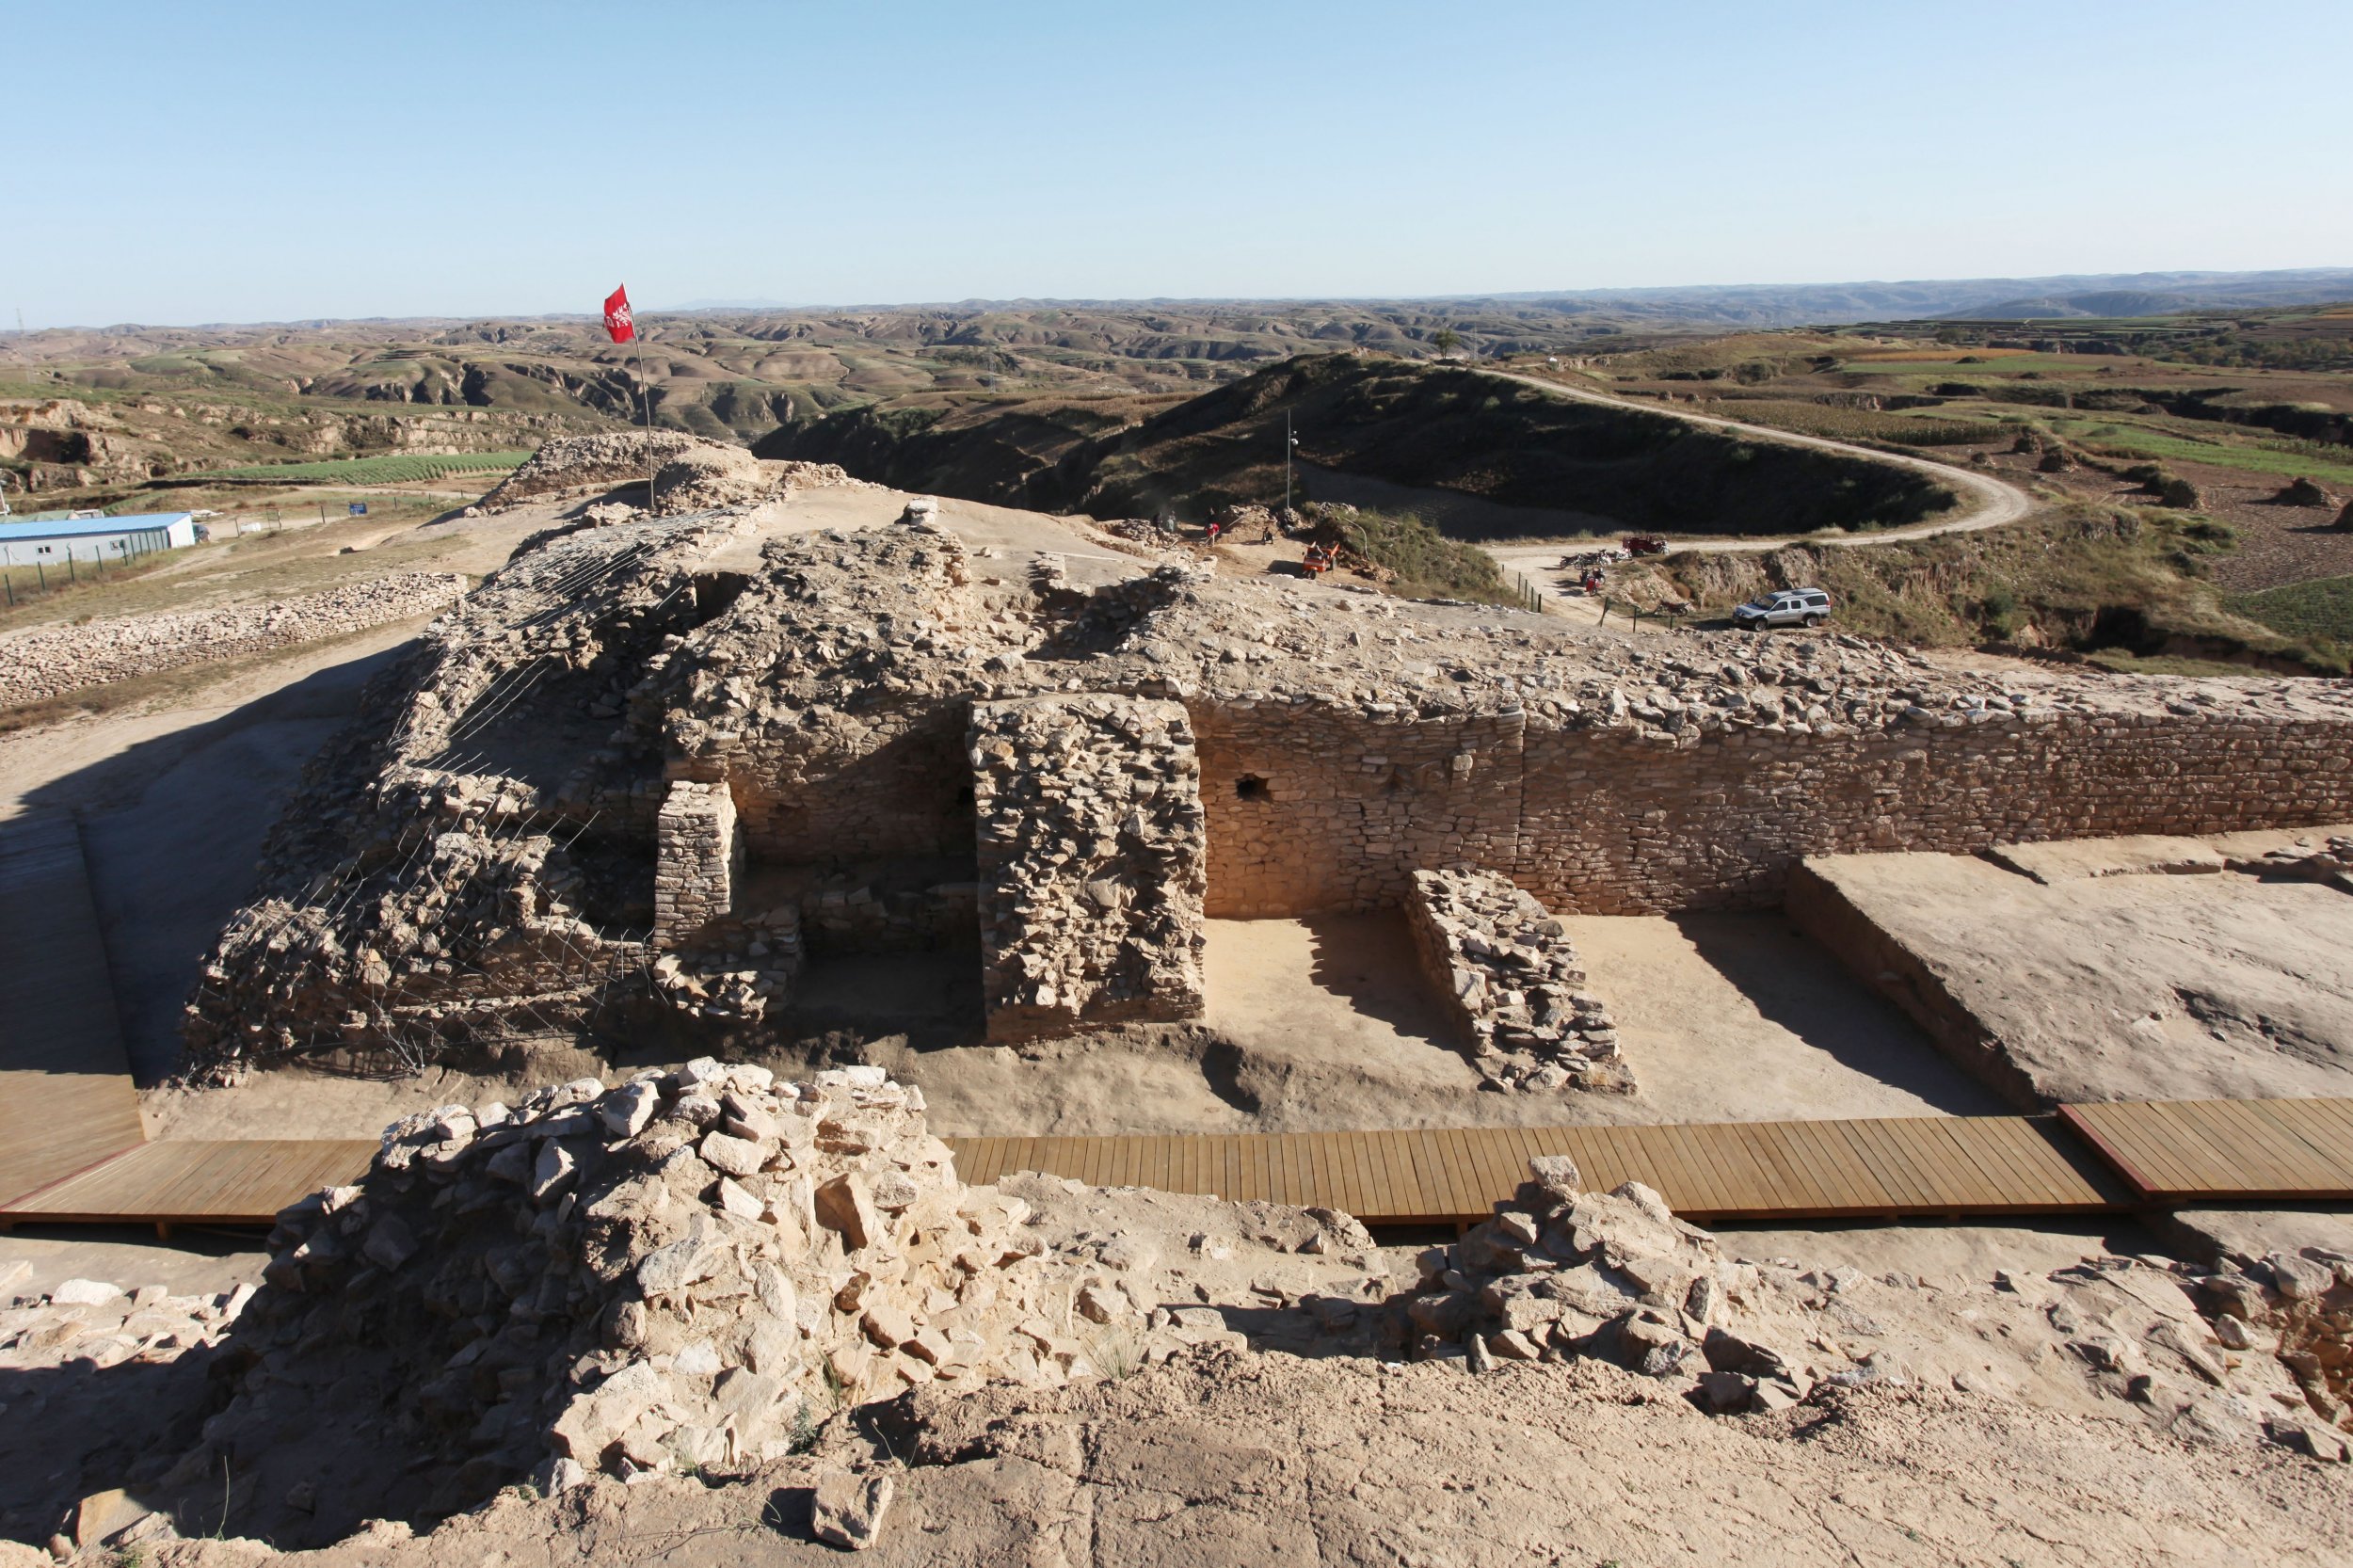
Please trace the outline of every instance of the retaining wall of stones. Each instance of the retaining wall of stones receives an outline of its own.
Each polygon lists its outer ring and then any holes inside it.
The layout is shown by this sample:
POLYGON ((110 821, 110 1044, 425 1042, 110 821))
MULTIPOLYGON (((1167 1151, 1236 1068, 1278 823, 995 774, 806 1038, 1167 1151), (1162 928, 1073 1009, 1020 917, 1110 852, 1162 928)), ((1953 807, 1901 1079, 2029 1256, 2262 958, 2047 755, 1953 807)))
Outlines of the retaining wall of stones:
POLYGON ((1205 997, 1200 962, 1206 843, 1193 734, 1185 711, 1174 702, 1093 694, 973 705, 971 748, 978 828, 984 1002, 991 1039, 1015 1042, 1118 1021, 1197 1017, 1205 997))
POLYGON ((1903 849, 1973 853, 1997 842, 2135 834, 2196 834, 2338 822, 2353 817, 2353 731, 2342 723, 2212 712, 1941 715, 1891 729, 1832 734, 1743 728, 1666 735, 1635 728, 1552 728, 1515 713, 1430 720, 1275 700, 1194 703, 1210 849, 1208 911, 1212 918, 1260 918, 1402 904, 1415 869, 1477 865, 1505 871, 1555 911, 1621 914, 1778 904, 1792 866, 1806 855, 1903 849))
POLYGON ((467 590, 464 578, 457 574, 419 572, 385 577, 318 594, 267 603, 113 618, 36 628, 0 639, 0 709, 26 704, 77 690, 328 638, 452 607, 467 590))
POLYGON ((1567 1086, 1631 1091, 1634 1083, 1622 1060, 1614 1025, 1602 1000, 1586 990, 1587 976, 1562 925, 1532 897, 1499 873, 1488 872, 1415 872, 1405 914, 1417 954, 1434 989, 1456 1017, 1460 1044, 1489 1087, 1500 1090, 1557 1090, 1567 1086))

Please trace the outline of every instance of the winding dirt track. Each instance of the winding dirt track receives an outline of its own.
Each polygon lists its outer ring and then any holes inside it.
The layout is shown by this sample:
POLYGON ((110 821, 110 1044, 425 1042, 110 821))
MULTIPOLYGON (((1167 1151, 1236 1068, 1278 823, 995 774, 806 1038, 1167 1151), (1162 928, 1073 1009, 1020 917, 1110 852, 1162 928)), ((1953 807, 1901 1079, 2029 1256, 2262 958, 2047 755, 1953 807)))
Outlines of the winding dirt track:
MULTIPOLYGON (((1716 417, 1684 412, 1673 407, 1628 400, 1533 376, 1489 371, 1482 374, 1572 400, 1660 414, 1756 439, 1816 448, 1872 461, 1915 469, 1959 490, 1964 502, 1961 513, 1935 522, 1857 534, 1838 533, 1672 540, 1676 551, 1719 552, 1769 549, 1797 545, 1841 548, 1865 547, 2003 526, 2027 516, 2035 502, 2028 493, 2003 479, 1938 462, 1716 417)), ((1561 545, 1504 548, 1490 551, 1508 565, 1525 570, 1540 557, 1558 557, 1561 545)))

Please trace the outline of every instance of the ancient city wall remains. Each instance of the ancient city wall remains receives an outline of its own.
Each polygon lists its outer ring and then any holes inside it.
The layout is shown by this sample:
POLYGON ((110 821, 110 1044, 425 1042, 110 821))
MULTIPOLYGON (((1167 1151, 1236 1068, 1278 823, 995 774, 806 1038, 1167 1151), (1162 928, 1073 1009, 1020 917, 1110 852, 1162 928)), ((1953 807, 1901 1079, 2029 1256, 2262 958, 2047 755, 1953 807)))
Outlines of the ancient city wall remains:
POLYGON ((270 602, 90 620, 76 624, 34 628, 0 640, 0 709, 33 702, 72 691, 344 635, 375 626, 451 608, 465 592, 465 579, 456 573, 415 572, 384 577, 318 594, 270 602))
POLYGON ((1636 729, 1531 727, 1521 714, 1420 721, 1280 702, 1194 703, 1210 846, 1208 913, 1214 918, 1269 917, 1402 903, 1416 868, 1468 865, 1506 871, 1556 911, 1643 913, 1776 904, 1794 861, 1806 855, 1903 849, 1971 853, 1999 841, 2141 833, 2191 834, 2331 822, 2353 816, 2353 729, 2339 722, 2201 713, 2065 713, 1945 720, 1837 736, 1752 729, 1665 736, 1636 729))
POLYGON ((977 799, 984 987, 990 1039, 1014 1041, 1132 1019, 1168 1020, 1198 1016, 1205 1000, 1200 959, 1205 847, 1193 742, 1185 710, 1174 702, 1094 694, 973 705, 970 756, 977 799))

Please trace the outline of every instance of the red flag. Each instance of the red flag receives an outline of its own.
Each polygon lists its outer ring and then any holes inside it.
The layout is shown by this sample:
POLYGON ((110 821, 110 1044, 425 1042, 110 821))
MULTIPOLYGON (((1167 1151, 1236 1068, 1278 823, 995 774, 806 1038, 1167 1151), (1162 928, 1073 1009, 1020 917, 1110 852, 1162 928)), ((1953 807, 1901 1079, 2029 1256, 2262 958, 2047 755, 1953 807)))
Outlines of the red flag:
POLYGON ((634 337, 633 320, 625 286, 618 287, 605 299, 603 309, 603 324, 615 344, 625 344, 632 341, 634 337))

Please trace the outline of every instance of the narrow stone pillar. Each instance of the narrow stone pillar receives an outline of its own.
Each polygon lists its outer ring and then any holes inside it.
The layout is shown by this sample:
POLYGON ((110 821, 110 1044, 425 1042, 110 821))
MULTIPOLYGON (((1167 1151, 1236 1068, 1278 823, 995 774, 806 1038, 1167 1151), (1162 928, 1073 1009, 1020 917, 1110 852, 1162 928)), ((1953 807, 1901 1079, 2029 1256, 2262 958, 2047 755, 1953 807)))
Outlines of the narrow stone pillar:
POLYGON ((657 820, 653 945, 672 949, 731 911, 734 884, 744 861, 743 839, 731 792, 725 781, 672 780, 657 820))

